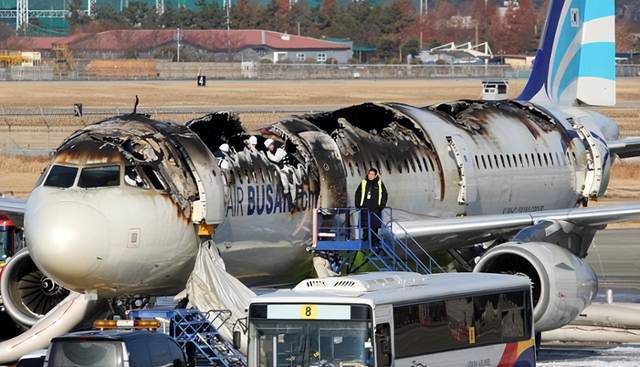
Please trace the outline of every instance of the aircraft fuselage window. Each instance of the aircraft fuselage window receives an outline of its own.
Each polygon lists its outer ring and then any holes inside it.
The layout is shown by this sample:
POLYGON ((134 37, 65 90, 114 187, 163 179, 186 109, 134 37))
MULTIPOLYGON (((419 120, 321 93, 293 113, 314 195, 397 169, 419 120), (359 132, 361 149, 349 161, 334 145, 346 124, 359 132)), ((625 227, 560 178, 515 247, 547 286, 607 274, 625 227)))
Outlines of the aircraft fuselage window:
POLYGON ((508 167, 511 168, 512 168, 511 158, 510 155, 507 154, 506 156, 507 158, 508 167))
POLYGON ((109 166, 86 167, 82 169, 78 182, 78 186, 82 188, 92 188, 103 187, 120 186, 120 165, 111 165, 109 166))
POLYGON ((423 171, 421 162, 420 161, 420 157, 418 156, 414 156, 415 162, 416 165, 419 171, 421 172, 423 171))
POLYGON ((73 186, 79 168, 66 166, 54 165, 51 169, 47 178, 45 181, 44 186, 63 188, 68 188, 73 186))
POLYGON ((483 164, 483 168, 486 169, 487 169, 487 166, 484 155, 481 155, 481 159, 483 164))
POLYGON ((477 169, 480 169, 478 157, 476 154, 474 157, 477 169))

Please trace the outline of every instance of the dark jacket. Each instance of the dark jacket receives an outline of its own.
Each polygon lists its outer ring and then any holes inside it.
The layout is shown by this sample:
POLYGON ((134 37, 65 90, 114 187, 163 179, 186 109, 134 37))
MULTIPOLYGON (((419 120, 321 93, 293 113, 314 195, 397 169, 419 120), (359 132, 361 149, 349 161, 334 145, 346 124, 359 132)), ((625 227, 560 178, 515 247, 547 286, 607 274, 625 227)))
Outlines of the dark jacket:
POLYGON ((362 183, 358 185, 355 195, 355 206, 358 208, 367 208, 371 210, 386 207, 388 196, 386 188, 379 178, 375 178, 374 180, 367 180, 369 179, 362 180, 365 182, 364 197, 362 190, 362 183))

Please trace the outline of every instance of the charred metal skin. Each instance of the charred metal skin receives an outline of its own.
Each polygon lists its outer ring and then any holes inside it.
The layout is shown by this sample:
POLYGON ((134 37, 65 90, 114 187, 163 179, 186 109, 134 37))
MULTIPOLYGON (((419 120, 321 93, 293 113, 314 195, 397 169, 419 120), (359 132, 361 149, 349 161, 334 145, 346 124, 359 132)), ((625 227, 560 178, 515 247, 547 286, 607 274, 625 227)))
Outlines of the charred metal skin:
MULTIPOLYGON (((78 188, 79 177, 69 188, 47 187, 47 171, 30 196, 26 218, 27 237, 34 263, 66 288, 108 295, 131 294, 170 294, 181 290, 190 272, 199 242, 198 225, 204 223, 217 226, 213 237, 231 272, 249 285, 287 283, 307 275, 311 258, 305 249, 310 244, 313 207, 349 207, 354 201, 354 191, 369 167, 378 167, 390 194, 388 204, 400 219, 411 219, 517 213, 574 207, 605 191, 611 159, 606 152, 605 140, 618 138, 615 124, 599 115, 577 109, 549 110, 532 104, 511 101, 493 102, 467 100, 421 108, 400 104, 369 103, 326 113, 298 116, 279 121, 254 133, 261 151, 266 138, 275 140, 287 153, 287 163, 282 166, 268 160, 264 152, 247 149, 245 142, 251 134, 243 129, 236 115, 218 112, 189 122, 186 126, 152 120, 140 115, 119 116, 81 129, 66 140, 57 151, 51 167, 61 165, 82 168, 109 165, 120 166, 120 185, 94 188, 78 188), (220 144, 229 144, 230 152, 214 157, 220 144), (78 260, 69 265, 68 254, 78 260)), ((587 253, 583 248, 574 250, 577 255, 587 253)), ((500 238, 483 236, 483 241, 500 238)))
POLYGON ((33 261, 46 274, 50 275, 68 289, 98 292, 102 294, 169 294, 181 291, 186 277, 191 271, 198 242, 192 219, 201 220, 195 209, 200 198, 196 180, 189 166, 190 159, 184 152, 186 143, 200 146, 203 153, 210 154, 195 134, 183 126, 152 121, 137 115, 121 117, 86 127, 69 137, 58 149, 51 165, 29 197, 25 218, 26 235, 33 261), (114 166, 119 168, 118 181, 115 185, 81 188, 81 175, 72 179, 73 184, 68 187, 50 187, 44 179, 55 166, 80 168, 114 166), (126 175, 143 178, 139 183, 126 181, 126 175), (190 139, 187 143, 178 139, 190 139))

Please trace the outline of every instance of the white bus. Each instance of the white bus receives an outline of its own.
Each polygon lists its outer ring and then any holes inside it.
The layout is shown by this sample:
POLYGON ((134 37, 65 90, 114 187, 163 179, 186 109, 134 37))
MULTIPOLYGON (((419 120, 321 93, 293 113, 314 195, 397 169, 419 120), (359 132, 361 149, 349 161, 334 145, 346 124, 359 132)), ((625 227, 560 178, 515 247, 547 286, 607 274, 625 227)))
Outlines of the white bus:
POLYGON ((448 273, 429 275, 394 272, 379 272, 352 276, 305 280, 290 290, 282 290, 255 297, 249 306, 249 336, 248 355, 249 367, 296 367, 301 366, 350 367, 423 366, 434 367, 453 366, 476 367, 522 367, 535 366, 535 348, 530 281, 527 277, 481 273, 448 273))

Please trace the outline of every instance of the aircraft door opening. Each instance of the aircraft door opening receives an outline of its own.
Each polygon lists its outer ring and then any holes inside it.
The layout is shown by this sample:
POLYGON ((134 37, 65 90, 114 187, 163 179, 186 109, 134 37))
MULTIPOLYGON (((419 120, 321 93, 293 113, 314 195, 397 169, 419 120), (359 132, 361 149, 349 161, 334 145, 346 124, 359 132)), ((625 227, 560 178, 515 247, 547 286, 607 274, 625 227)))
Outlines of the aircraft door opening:
POLYGON ((603 158, 598 147, 598 142, 586 127, 572 119, 570 121, 584 145, 585 149, 586 161, 585 174, 583 188, 580 194, 585 198, 596 198, 604 194, 607 184, 606 180, 603 180, 603 158))
POLYGON ((478 192, 475 168, 471 157, 467 152, 463 139, 459 136, 448 136, 446 137, 449 148, 449 151, 457 166, 459 178, 459 185, 458 204, 467 206, 477 200, 477 192, 478 192))
POLYGON ((224 200, 225 190, 222 173, 219 168, 214 157, 207 147, 199 140, 178 136, 177 139, 181 141, 183 149, 185 149, 187 161, 199 191, 199 199, 193 202, 192 221, 196 223, 218 224, 224 221, 226 209, 224 200))

